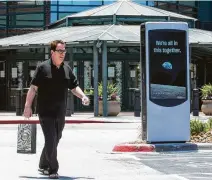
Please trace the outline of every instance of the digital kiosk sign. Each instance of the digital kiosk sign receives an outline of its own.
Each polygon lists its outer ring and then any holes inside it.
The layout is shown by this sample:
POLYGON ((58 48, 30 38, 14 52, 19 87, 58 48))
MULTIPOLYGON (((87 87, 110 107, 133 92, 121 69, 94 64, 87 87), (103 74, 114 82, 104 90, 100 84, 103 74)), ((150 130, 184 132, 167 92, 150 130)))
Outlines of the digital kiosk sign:
POLYGON ((183 22, 148 22, 141 25, 140 33, 141 41, 141 46, 140 50, 141 54, 141 71, 142 75, 141 86, 141 106, 142 128, 142 138, 148 142, 184 142, 190 140, 190 88, 189 63, 188 24, 183 22))

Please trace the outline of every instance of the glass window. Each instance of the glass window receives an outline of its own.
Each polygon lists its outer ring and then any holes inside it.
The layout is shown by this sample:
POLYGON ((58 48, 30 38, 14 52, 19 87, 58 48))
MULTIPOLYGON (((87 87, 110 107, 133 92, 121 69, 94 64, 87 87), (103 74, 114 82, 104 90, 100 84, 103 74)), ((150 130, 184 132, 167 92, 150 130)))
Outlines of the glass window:
POLYGON ((28 21, 33 20, 43 20, 44 19, 44 15, 40 13, 38 14, 30 14, 16 15, 16 20, 30 20, 28 21))
POLYGON ((0 19, 2 20, 6 20, 6 15, 0 15, 0 19))
POLYGON ((18 4, 23 5, 36 5, 36 1, 34 0, 29 0, 27 1, 17 1, 18 4))
POLYGON ((102 0, 97 0, 99 1, 95 0, 90 0, 89 4, 92 5, 100 5, 104 4, 104 1, 102 0))
POLYGON ((0 25, 1 27, 5 27, 6 25, 6 16, 0 16, 0 25))
POLYGON ((79 1, 73 0, 73 5, 89 5, 90 3, 90 1, 89 0, 85 1, 87 0, 81 1, 79 1))
POLYGON ((117 0, 105 0, 103 1, 104 5, 109 4, 110 4, 116 1, 117 0))
POLYGON ((6 25, 6 21, 5 20, 1 20, 0 18, 0 26, 5 27, 6 25))
POLYGON ((55 5, 51 5, 51 11, 57 11, 57 6, 55 5))
POLYGON ((52 24, 54 22, 57 21, 57 13, 51 13, 51 17, 50 20, 52 24))
POLYGON ((59 3, 59 5, 73 5, 73 0, 63 1, 65 0, 60 0, 59 3))
POLYGON ((59 10, 60 12, 63 11, 70 11, 71 7, 72 6, 59 6, 59 10))
POLYGON ((147 1, 147 5, 150 6, 154 6, 154 1, 147 1))
POLYGON ((133 0, 133 2, 143 5, 152 6, 154 6, 154 1, 145 1, 137 0, 133 0))
POLYGON ((60 19, 69 15, 71 15, 71 13, 69 12, 67 13, 59 13, 59 19, 60 19))
POLYGON ((133 2, 144 5, 146 5, 146 1, 134 0, 133 1, 133 2))
POLYGON ((53 5, 57 5, 57 1, 55 0, 51 0, 51 4, 53 5))
POLYGON ((92 8, 88 6, 59 6, 59 11, 62 12, 60 11, 67 12, 79 12, 84 11, 92 8))
POLYGON ((36 5, 44 5, 44 1, 38 0, 36 0, 35 4, 36 2, 36 5))
POLYGON ((19 26, 30 26, 28 27, 35 26, 39 26, 39 27, 43 26, 44 22, 43 24, 43 21, 32 21, 34 22, 30 21, 16 21, 16 25, 19 26))
POLYGON ((3 30, 0 26, 0 38, 6 37, 6 31, 4 27, 3 30))
POLYGON ((181 5, 185 5, 195 7, 196 2, 194 1, 179 1, 180 6, 181 5))

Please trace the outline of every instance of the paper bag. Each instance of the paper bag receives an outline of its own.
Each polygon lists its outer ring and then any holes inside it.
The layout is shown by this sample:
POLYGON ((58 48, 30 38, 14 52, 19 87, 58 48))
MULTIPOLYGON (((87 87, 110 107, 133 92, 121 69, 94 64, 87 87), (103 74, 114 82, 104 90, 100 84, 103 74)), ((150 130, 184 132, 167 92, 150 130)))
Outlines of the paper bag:
POLYGON ((34 154, 36 153, 36 140, 37 128, 36 124, 19 124, 18 126, 18 130, 17 147, 17 153, 34 154))

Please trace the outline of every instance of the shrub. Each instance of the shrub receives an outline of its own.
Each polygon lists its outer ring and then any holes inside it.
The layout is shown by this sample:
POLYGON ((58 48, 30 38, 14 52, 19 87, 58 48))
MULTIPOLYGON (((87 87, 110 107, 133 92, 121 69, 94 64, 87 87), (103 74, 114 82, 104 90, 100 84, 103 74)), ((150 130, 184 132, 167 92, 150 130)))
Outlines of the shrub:
POLYGON ((210 84, 205 84, 205 86, 204 84, 200 90, 202 94, 202 99, 212 99, 212 85, 210 84))
POLYGON ((210 127, 208 122, 206 123, 203 122, 199 120, 194 119, 196 120, 191 120, 190 123, 190 129, 191 135, 194 135, 199 134, 203 132, 206 132, 210 130, 210 127))
POLYGON ((209 118, 207 122, 210 129, 212 129, 212 118, 209 118))
MULTIPOLYGON (((119 91, 119 89, 116 84, 112 83, 108 83, 107 86, 107 100, 110 101, 108 100, 116 101, 120 101, 120 99, 118 95, 119 91)), ((103 94, 103 86, 102 82, 98 84, 98 92, 99 100, 102 100, 103 96, 102 98, 103 94)), ((93 95, 94 93, 94 91, 92 90, 85 90, 85 94, 89 95, 93 95)))

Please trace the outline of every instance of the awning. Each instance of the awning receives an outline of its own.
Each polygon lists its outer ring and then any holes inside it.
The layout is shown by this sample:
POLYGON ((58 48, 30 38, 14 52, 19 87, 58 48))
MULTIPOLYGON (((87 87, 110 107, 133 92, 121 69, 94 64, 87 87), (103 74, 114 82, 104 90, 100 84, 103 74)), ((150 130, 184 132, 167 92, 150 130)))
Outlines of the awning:
MULTIPOLYGON (((33 47, 37 47, 37 48, 49 45, 51 41, 58 39, 62 40, 68 44, 66 45, 87 44, 93 44, 93 41, 106 41, 117 44, 139 45, 140 41, 140 25, 100 25, 98 26, 84 26, 64 27, 37 32, 5 38, 0 39, 0 49, 17 49, 22 47, 26 47, 28 48, 33 47)), ((204 30, 189 28, 189 42, 192 47, 197 46, 212 46, 212 32, 204 30)))

